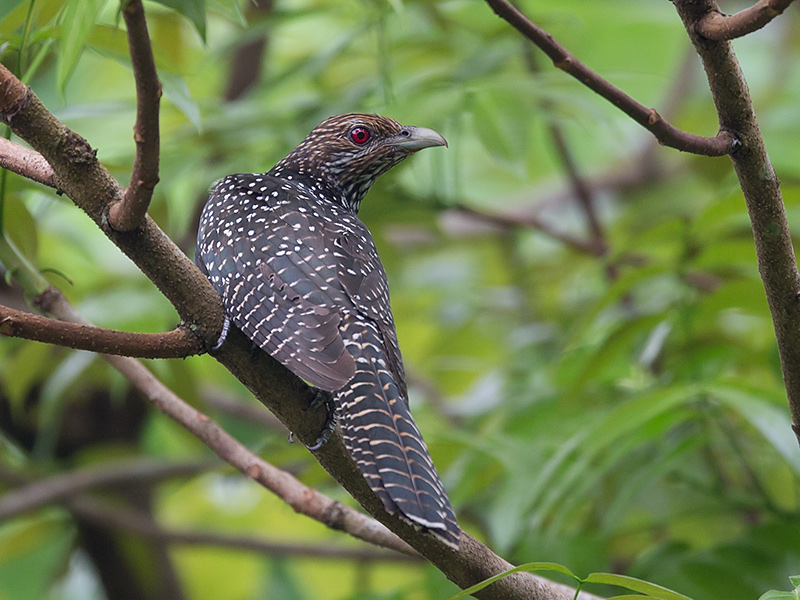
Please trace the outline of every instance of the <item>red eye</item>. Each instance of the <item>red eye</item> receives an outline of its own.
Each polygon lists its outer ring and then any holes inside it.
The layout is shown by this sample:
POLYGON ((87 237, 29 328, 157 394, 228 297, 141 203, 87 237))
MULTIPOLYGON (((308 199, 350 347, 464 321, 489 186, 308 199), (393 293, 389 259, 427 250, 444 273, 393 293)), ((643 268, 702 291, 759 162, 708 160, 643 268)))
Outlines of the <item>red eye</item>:
POLYGON ((369 141, 371 134, 369 130, 363 127, 356 127, 350 131, 349 135, 351 140, 358 145, 362 145, 369 141))

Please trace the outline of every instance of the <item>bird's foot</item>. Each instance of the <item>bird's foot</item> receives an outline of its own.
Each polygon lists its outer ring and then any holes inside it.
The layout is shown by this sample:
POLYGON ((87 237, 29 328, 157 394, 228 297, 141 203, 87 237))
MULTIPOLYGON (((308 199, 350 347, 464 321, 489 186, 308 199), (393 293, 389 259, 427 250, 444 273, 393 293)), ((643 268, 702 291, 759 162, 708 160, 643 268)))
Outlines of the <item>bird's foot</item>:
POLYGON ((313 410, 319 407, 324 406, 327 412, 327 419, 323 431, 313 445, 306 445, 307 449, 313 452, 318 450, 323 447, 330 437, 335 428, 336 422, 336 412, 332 393, 313 386, 309 388, 308 397, 309 405, 307 410, 313 410))
POLYGON ((229 317, 226 314, 223 326, 222 331, 216 343, 208 350, 209 354, 214 355, 222 346, 226 339, 229 332, 231 322, 229 317))

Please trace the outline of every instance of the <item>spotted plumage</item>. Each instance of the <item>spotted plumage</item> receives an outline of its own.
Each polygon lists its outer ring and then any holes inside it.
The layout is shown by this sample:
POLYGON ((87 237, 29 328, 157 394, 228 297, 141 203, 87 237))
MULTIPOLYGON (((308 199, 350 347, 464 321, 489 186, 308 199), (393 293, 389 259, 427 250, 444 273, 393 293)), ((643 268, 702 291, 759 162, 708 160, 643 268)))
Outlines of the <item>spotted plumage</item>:
POLYGON ((439 134, 425 128, 405 127, 388 118, 363 114, 348 114, 324 120, 293 151, 265 174, 233 174, 219 181, 202 213, 195 260, 222 297, 229 319, 255 343, 309 383, 332 394, 345 446, 388 512, 399 515, 457 548, 460 532, 450 504, 421 436, 410 414, 403 365, 390 306, 387 279, 371 235, 357 215, 361 201, 378 176, 421 148, 447 144, 439 134))

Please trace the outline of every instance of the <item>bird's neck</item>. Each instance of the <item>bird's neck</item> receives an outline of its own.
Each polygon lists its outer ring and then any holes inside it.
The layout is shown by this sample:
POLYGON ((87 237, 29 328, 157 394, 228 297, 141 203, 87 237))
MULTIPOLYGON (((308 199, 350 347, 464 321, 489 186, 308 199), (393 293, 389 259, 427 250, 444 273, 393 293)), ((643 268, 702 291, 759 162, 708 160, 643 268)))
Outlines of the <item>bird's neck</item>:
POLYGON ((324 171, 316 171, 286 164, 282 161, 268 172, 269 175, 290 181, 303 186, 321 202, 334 204, 357 216, 362 200, 374 182, 374 180, 366 181, 360 180, 350 181, 340 178, 337 174, 324 171))

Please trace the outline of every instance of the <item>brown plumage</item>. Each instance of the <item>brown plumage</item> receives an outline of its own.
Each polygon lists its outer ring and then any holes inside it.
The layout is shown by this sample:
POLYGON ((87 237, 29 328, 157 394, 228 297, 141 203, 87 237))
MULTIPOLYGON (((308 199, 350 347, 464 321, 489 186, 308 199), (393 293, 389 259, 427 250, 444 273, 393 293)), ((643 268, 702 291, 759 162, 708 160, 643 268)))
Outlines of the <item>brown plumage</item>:
POLYGON ((371 236, 357 215, 359 205, 376 178, 421 148, 447 144, 439 134, 425 128, 405 127, 389 118, 364 114, 347 114, 323 120, 296 148, 267 173, 230 175, 218 183, 201 215, 196 260, 222 297, 230 320, 263 349, 314 386, 332 393, 344 444, 386 509, 429 531, 455 548, 461 535, 450 504, 421 436, 410 414, 403 366, 390 305, 387 278, 371 236))

